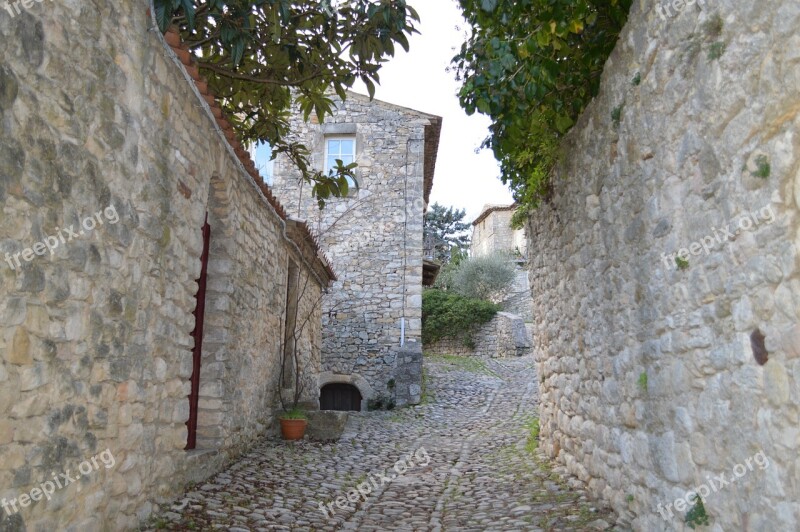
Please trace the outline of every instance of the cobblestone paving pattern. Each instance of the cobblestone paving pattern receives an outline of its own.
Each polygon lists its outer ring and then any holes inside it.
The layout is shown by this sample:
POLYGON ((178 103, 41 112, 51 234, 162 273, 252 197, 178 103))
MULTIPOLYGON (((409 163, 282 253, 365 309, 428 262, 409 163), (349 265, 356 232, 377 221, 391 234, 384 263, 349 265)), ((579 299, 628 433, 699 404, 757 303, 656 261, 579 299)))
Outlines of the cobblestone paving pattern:
POLYGON ((615 517, 611 511, 596 507, 581 490, 568 486, 535 451, 535 440, 530 436, 535 423, 537 394, 534 364, 531 357, 485 361, 473 358, 429 357, 425 361, 426 389, 422 406, 394 411, 352 414, 344 437, 337 443, 289 442, 265 438, 223 472, 192 488, 167 511, 152 518, 145 530, 227 530, 234 531, 308 530, 411 531, 614 530, 615 517), (359 486, 371 493, 342 509, 334 502, 359 486), (405 456, 409 461, 393 467, 405 456))

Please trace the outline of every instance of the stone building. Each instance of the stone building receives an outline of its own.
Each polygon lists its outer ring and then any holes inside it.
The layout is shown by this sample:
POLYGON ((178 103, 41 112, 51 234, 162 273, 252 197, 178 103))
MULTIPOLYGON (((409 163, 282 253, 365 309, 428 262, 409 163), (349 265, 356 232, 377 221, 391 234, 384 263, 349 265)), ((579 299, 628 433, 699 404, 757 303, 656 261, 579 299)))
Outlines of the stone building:
POLYGON ((512 229, 511 224, 511 219, 516 209, 516 204, 510 205, 485 205, 481 213, 472 223, 473 229, 470 248, 470 256, 483 256, 495 253, 511 253, 516 254, 523 258, 527 258, 527 243, 524 229, 512 229))
POLYGON ((533 309, 529 291, 527 241, 524 228, 514 229, 511 225, 511 219, 518 205, 510 205, 485 205, 481 213, 472 223, 473 230, 470 247, 470 256, 477 257, 498 254, 508 255, 509 259, 514 265, 516 275, 513 284, 500 302, 504 311, 519 316, 529 327, 533 320, 533 309))
POLYGON ((185 68, 157 31, 142 2, 89 4, 55 2, 34 5, 13 17, 0 9, 0 258, 0 434, 0 530, 129 530, 189 482, 209 475, 252 443, 275 419, 281 357, 294 306, 309 320, 297 339, 306 403, 316 402, 321 343, 319 295, 334 276, 303 223, 290 219, 260 178, 203 83, 197 83, 197 67, 185 68), (68 485, 52 486, 61 473, 74 480, 68 485), (197 305, 198 279, 206 291, 197 305))
POLYGON ((421 376, 421 297, 423 277, 423 217, 432 187, 442 118, 349 92, 346 102, 338 102, 334 115, 321 125, 314 118, 306 124, 298 113, 291 123, 298 139, 312 151, 312 161, 318 169, 328 170, 336 159, 357 163, 357 188, 353 187, 350 197, 330 200, 321 211, 294 169, 281 157, 275 161, 274 190, 292 213, 312 224, 323 248, 336 266, 339 279, 325 298, 323 310, 323 346, 321 386, 332 384, 347 384, 365 408, 369 399, 396 397, 398 405, 419 401, 421 376))

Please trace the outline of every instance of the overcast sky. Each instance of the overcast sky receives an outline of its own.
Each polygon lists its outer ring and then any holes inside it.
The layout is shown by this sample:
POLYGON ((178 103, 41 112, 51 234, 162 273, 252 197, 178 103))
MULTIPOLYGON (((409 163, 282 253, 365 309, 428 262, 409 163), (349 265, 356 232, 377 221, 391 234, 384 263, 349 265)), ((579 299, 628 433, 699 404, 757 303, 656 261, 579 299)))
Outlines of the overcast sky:
MULTIPOLYGON (((377 87, 375 98, 444 117, 431 202, 467 209, 467 220, 471 221, 478 216, 483 205, 489 203, 509 204, 513 201, 509 190, 499 179, 499 167, 490 151, 485 150, 475 153, 488 132, 489 119, 481 115, 467 116, 459 105, 457 96, 458 86, 453 73, 445 70, 464 40, 464 22, 455 0, 410 0, 409 4, 417 10, 421 18, 420 35, 414 35, 410 41, 410 52, 406 53, 398 46, 399 53, 380 70, 381 85, 377 87)), ((366 93, 365 89, 357 87, 357 92, 366 93)))

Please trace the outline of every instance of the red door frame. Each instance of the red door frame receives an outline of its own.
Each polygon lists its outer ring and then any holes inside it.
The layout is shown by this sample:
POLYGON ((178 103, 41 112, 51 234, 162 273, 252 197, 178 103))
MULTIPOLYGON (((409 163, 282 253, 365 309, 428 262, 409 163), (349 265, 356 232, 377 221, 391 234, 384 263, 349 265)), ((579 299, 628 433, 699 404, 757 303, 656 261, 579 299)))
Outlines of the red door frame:
POLYGON ((202 231, 203 237, 203 251, 201 257, 201 272, 200 277, 197 281, 198 289, 196 296, 196 307, 194 312, 195 322, 195 329, 191 332, 194 339, 193 360, 193 370, 191 380, 191 391, 188 397, 190 404, 190 414, 187 422, 188 434, 186 450, 196 449, 197 424, 199 401, 199 392, 203 334, 204 316, 206 295, 207 275, 211 229, 208 223, 207 213, 202 231))

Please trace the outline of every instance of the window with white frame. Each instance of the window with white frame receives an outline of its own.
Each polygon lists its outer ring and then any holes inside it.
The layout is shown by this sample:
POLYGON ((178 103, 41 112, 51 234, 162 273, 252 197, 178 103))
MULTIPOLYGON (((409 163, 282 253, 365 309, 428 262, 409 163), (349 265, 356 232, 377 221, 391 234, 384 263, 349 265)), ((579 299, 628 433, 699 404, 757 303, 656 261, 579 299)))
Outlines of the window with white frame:
MULTIPOLYGON (((345 167, 355 161, 356 147, 356 141, 354 136, 341 136, 339 137, 326 137, 325 142, 325 165, 324 170, 326 174, 330 175, 331 171, 336 168, 336 159, 341 160, 345 167)), ((356 183, 353 179, 348 177, 348 181, 350 188, 350 196, 356 194, 356 183)))

